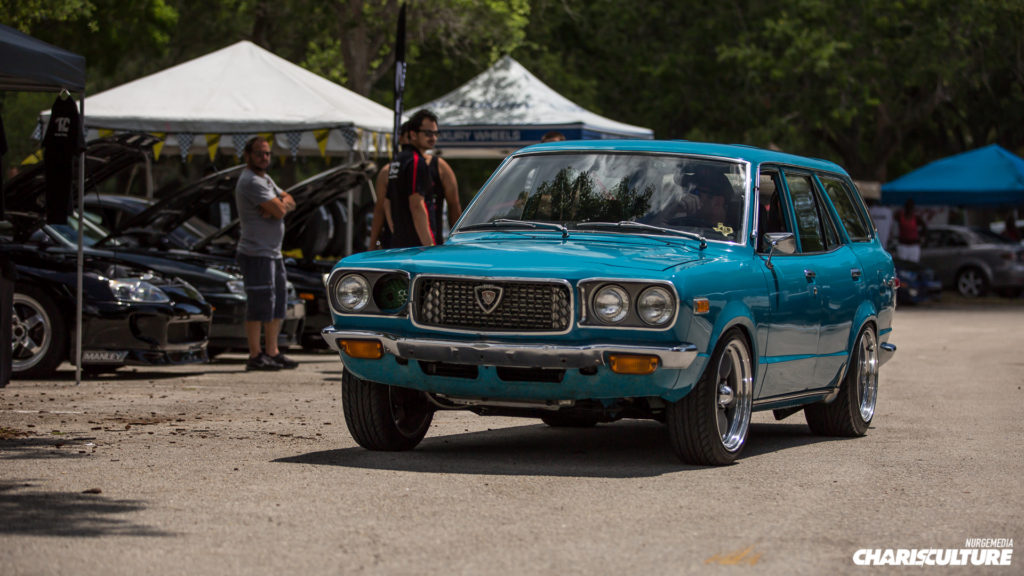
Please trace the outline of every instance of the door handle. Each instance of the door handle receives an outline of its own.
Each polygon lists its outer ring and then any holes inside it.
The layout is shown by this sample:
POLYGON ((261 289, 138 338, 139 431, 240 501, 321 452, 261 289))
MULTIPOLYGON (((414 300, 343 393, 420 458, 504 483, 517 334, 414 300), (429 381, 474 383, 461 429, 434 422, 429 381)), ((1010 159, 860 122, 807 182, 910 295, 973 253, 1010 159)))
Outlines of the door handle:
POLYGON ((852 280, 858 280, 861 278, 862 274, 862 270, 854 268, 850 270, 852 280))
POLYGON ((805 277, 806 278, 808 282, 813 281, 814 281, 816 277, 816 273, 812 270, 805 269, 804 271, 805 277))

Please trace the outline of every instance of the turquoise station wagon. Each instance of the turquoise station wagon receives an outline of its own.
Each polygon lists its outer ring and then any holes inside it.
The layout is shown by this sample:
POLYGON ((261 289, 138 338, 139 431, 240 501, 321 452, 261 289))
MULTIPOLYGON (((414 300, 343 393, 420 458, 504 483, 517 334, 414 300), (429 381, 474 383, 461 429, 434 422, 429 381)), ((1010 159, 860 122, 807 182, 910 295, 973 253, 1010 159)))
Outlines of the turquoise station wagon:
POLYGON ((333 322, 322 334, 343 362, 342 397, 347 427, 358 444, 370 450, 408 450, 423 440, 436 410, 469 410, 478 414, 538 418, 551 427, 585 427, 626 418, 652 419, 666 423, 673 451, 687 464, 721 465, 733 462, 745 447, 752 411, 773 409, 778 420, 802 410, 812 433, 856 437, 867 431, 875 412, 879 367, 896 352, 890 341, 897 283, 891 257, 883 250, 858 192, 845 170, 833 163, 744 146, 654 141, 572 141, 530 146, 510 155, 489 179, 441 246, 365 252, 342 259, 326 279, 333 322))

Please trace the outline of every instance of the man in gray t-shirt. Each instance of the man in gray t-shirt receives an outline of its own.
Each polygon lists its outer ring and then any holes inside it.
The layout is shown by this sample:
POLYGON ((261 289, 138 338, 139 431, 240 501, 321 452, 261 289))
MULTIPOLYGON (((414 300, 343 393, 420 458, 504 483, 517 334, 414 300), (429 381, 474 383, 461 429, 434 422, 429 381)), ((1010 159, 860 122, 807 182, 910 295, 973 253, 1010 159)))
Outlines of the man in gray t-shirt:
POLYGON ((238 180, 235 193, 240 225, 240 236, 237 248, 236 258, 243 276, 247 298, 246 326, 249 354, 246 370, 275 370, 298 367, 296 363, 278 350, 278 337, 287 307, 286 284, 287 280, 281 250, 285 227, 283 217, 296 207, 294 199, 275 184, 266 171, 270 163, 270 145, 264 138, 257 136, 247 142, 244 149, 244 157, 247 165, 238 180), (261 347, 261 330, 265 349, 261 347))

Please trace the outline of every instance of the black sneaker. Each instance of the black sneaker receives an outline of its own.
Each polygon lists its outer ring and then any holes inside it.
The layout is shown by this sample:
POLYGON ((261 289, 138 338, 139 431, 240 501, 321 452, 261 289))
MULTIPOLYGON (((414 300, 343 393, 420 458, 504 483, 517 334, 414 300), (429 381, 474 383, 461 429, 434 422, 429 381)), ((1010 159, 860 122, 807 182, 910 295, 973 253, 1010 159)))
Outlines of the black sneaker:
POLYGON ((294 369, 298 367, 299 363, 289 358, 282 353, 277 354, 279 355, 273 356, 268 356, 268 358, 277 364, 284 369, 294 369))
POLYGON ((278 363, 271 357, 264 353, 260 353, 257 357, 249 357, 246 363, 246 371, 276 371, 281 369, 282 365, 278 363))

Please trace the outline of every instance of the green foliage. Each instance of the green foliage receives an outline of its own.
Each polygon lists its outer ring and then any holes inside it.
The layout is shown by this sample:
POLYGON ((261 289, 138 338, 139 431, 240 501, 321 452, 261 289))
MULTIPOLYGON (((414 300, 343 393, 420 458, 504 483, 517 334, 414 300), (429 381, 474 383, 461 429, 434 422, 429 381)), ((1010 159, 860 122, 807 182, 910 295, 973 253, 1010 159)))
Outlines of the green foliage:
MULTIPOLYGON (((555 90, 588 109, 620 121, 651 127, 658 137, 747 143, 837 160, 858 178, 887 180, 937 157, 996 142, 1020 154, 1024 147, 1024 0, 862 0, 853 3, 822 0, 650 0, 636 4, 613 0, 409 0, 407 103, 414 105, 445 95, 509 52, 555 90)), ((386 105, 391 103, 397 0, 139 0, 0 0, 0 20, 44 40, 87 56, 90 94, 247 39, 386 105)), ((11 142, 25 142, 34 124, 34 111, 50 104, 9 94, 1 103, 11 142)), ((462 183, 477 186, 489 169, 457 168, 462 183)))

